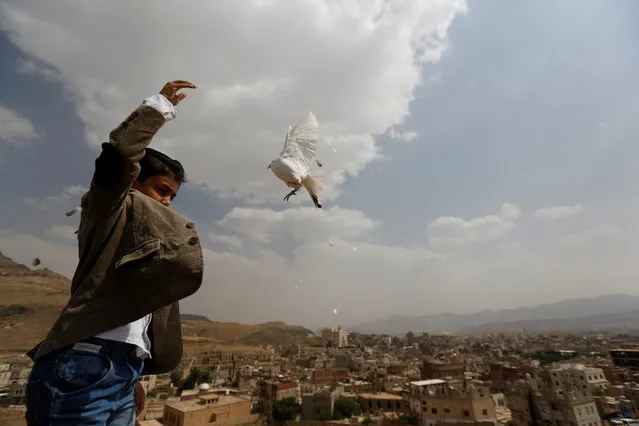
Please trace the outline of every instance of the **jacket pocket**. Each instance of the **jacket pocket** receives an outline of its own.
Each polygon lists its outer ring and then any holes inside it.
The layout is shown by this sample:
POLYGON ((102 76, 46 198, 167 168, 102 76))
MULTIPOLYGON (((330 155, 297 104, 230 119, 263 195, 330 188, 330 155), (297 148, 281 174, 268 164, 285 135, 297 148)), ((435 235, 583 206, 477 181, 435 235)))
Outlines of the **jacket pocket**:
POLYGON ((130 252, 122 256, 115 264, 115 268, 116 270, 125 265, 129 263, 144 259, 157 254, 161 251, 161 243, 160 239, 152 239, 141 244, 130 252))

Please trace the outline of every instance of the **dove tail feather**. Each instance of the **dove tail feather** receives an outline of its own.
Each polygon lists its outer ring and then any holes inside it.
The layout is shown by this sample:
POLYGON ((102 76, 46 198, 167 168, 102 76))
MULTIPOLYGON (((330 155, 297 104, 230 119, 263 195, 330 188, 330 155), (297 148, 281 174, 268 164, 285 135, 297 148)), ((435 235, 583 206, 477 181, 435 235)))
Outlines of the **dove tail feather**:
POLYGON ((319 201, 323 193, 324 188, 323 181, 323 173, 318 170, 311 172, 301 180, 302 185, 306 188, 310 195, 316 207, 321 208, 319 201))

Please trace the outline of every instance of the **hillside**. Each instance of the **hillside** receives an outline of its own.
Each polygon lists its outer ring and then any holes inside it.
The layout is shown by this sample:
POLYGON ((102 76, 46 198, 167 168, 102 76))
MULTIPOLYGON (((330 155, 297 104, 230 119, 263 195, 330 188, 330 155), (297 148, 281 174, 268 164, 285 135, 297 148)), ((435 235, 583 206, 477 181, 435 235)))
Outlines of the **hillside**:
POLYGON ((202 315, 190 314, 181 314, 180 317, 182 321, 196 321, 211 322, 211 320, 207 317, 202 315))
MULTIPOLYGON (((639 310, 639 297, 632 295, 607 295, 598 297, 564 300, 556 303, 544 304, 528 308, 518 308, 498 310, 486 310, 470 314, 461 314, 445 313, 420 316, 393 316, 386 319, 364 323, 348 328, 349 331, 355 331, 367 333, 384 333, 392 335, 404 334, 409 331, 416 333, 426 332, 433 333, 465 333, 470 331, 477 332, 486 324, 485 330, 500 330, 497 324, 502 324, 520 322, 519 329, 526 323, 533 330, 535 322, 544 321, 543 328, 552 327, 563 325, 570 328, 571 320, 589 317, 602 316, 596 324, 600 328, 608 328, 608 322, 602 320, 621 313, 639 310)), ((578 321, 572 321, 573 326, 584 326, 578 321)), ((616 327, 617 321, 610 324, 616 327)))
MULTIPOLYGON (((15 262, 0 253, 0 343, 0 351, 8 352, 17 351, 21 352, 29 350, 43 338, 68 300, 71 284, 70 280, 45 268, 34 270, 15 262)), ((306 338, 310 331, 302 327, 275 322, 253 325, 235 323, 213 322, 204 316, 183 314, 183 331, 186 346, 211 342, 230 343, 247 346, 274 344, 286 344, 306 338), (192 339, 198 336, 202 339, 192 339)))
POLYGON ((15 262, 13 260, 5 256, 0 251, 0 271, 4 270, 7 271, 17 271, 15 270, 23 271, 27 271, 30 269, 26 266, 15 262))
POLYGON ((24 351, 32 348, 46 333, 56 318, 68 299, 70 288, 70 280, 47 269, 31 270, 27 267, 16 263, 0 254, 0 339, 2 351, 24 351))
POLYGON ((183 332, 184 336, 210 338, 220 342, 233 343, 245 345, 271 345, 286 344, 305 341, 312 332, 304 327, 288 325, 282 322, 270 322, 253 325, 234 323, 195 321, 183 320, 183 332))

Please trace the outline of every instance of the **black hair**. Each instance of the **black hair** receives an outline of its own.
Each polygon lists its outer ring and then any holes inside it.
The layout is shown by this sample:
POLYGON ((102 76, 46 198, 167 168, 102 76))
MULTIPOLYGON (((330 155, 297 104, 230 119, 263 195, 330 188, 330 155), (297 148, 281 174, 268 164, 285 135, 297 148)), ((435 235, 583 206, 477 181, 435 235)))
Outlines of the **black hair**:
POLYGON ((151 148, 145 148, 145 154, 139 162, 141 169, 137 178, 140 182, 144 182, 148 178, 152 176, 172 174, 176 180, 180 185, 186 181, 186 173, 181 163, 158 151, 151 148))

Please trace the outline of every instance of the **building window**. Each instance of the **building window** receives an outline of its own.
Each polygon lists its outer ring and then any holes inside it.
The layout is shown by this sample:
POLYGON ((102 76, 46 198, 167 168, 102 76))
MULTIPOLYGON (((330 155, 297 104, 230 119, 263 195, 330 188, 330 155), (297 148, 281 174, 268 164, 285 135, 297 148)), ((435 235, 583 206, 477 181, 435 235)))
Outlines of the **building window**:
POLYGON ((448 413, 446 414, 450 413, 450 409, 446 408, 443 409, 444 413, 448 413))
POLYGON ((468 410, 463 410, 463 416, 465 417, 469 417, 470 415, 470 411, 468 410))
POLYGON ((438 412, 436 408, 432 408, 431 411, 432 414, 437 414, 437 412, 438 412))
POLYGON ((482 411, 483 416, 484 415, 488 415, 488 410, 484 409, 482 411))

